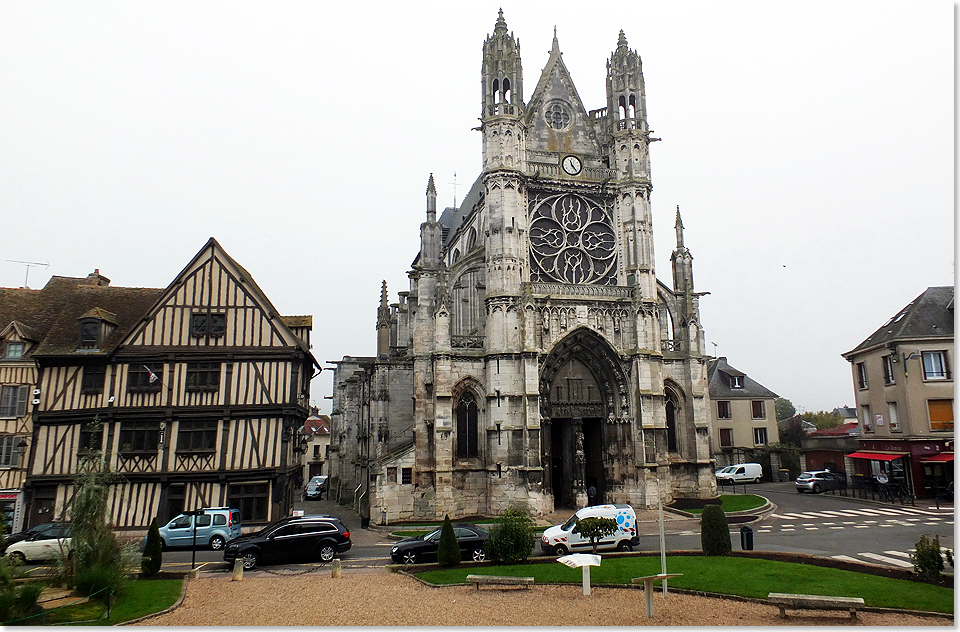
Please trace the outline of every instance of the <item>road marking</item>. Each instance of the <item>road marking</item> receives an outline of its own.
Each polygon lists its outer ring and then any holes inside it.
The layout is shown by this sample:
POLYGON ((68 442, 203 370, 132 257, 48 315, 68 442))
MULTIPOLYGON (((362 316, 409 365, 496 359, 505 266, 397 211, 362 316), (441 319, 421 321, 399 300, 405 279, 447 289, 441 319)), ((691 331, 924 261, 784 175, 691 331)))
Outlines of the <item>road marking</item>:
POLYGON ((802 523, 801 527, 802 526, 807 527, 815 526, 815 524, 813 523, 802 523))
POLYGON ((842 523, 845 525, 853 525, 858 523, 851 521, 850 521, 846 521, 842 523))
POLYGON ((870 528, 868 525, 855 525, 854 528, 865 529, 870 528))
POLYGON ((837 524, 833 522, 824 522, 823 525, 826 526, 831 526, 837 524))
POLYGON ((864 553, 859 553, 860 556, 879 561, 892 565, 901 567, 912 568, 913 564, 909 562, 905 562, 899 559, 889 557, 873 553, 866 552, 864 553))
POLYGON ((859 562, 861 561, 857 559, 846 555, 834 555, 836 556, 831 556, 833 560, 834 559, 855 562, 859 562))
POLYGON ((908 559, 910 558, 910 554, 909 552, 897 551, 884 551, 885 554, 891 555, 899 557, 903 557, 908 559))
POLYGON ((835 530, 841 530, 845 528, 846 527, 840 526, 833 526, 829 528, 835 530))
POLYGON ((805 530, 818 530, 818 527, 805 527, 805 530))
POLYGON ((880 524, 882 525, 878 525, 882 528, 891 528, 896 526, 897 525, 887 524, 880 524))

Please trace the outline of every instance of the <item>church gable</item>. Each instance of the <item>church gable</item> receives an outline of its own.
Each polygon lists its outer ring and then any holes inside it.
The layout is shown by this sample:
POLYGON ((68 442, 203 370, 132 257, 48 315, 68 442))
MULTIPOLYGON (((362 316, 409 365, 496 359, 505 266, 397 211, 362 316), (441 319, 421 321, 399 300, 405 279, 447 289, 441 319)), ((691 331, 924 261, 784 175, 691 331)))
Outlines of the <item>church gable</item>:
POLYGON ((526 140, 527 151, 536 152, 558 152, 596 155, 601 152, 595 136, 591 119, 582 102, 571 77, 563 61, 555 37, 554 47, 528 106, 526 114, 527 135, 526 140))
POLYGON ((207 244, 168 287, 139 327, 128 336, 125 346, 283 347, 305 346, 285 323, 249 274, 240 266, 212 238, 207 244))

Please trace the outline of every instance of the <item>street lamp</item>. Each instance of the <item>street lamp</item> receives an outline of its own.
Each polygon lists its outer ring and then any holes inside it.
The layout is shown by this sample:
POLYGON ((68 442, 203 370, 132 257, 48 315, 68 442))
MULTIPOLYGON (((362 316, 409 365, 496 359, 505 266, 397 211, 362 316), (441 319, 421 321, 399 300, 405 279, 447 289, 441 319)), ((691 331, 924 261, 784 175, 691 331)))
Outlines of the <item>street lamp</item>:
POLYGON ((15 449, 18 456, 18 465, 23 465, 23 458, 28 448, 28 444, 25 437, 16 445, 15 449))
POLYGON ((191 571, 195 571, 196 539, 197 517, 204 514, 204 509, 198 509, 196 510, 182 512, 188 516, 192 516, 192 552, 191 571))

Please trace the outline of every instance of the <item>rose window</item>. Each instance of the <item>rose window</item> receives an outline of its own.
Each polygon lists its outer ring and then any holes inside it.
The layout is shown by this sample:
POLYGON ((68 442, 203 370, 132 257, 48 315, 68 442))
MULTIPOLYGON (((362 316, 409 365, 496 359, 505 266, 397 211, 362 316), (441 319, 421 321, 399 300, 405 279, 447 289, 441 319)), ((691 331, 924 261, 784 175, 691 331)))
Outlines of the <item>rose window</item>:
POLYGON ((597 203, 579 195, 571 194, 559 194, 533 200, 530 230, 531 272, 533 282, 557 282, 575 284, 588 284, 611 285, 616 283, 616 239, 610 220, 597 203))
POLYGON ((564 128, 569 124, 571 117, 569 110, 565 105, 559 102, 554 102, 546 107, 544 111, 545 120, 551 128, 559 130, 564 128))

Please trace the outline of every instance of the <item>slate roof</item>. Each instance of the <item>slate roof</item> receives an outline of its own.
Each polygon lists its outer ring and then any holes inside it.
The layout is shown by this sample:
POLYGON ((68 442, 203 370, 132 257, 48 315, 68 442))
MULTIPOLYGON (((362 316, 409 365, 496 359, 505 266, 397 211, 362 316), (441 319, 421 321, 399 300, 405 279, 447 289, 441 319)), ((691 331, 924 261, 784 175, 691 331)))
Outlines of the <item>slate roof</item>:
POLYGON ((763 386, 744 373, 734 368, 727 363, 726 357, 719 357, 709 361, 708 368, 709 393, 711 399, 758 399, 777 398, 777 394, 763 386), (730 376, 737 376, 742 377, 742 388, 735 388, 731 386, 730 376))
POLYGON ((443 210, 438 220, 443 229, 443 247, 447 248, 456 234, 457 230, 461 225, 472 213, 475 206, 479 203, 483 196, 484 189, 482 181, 482 176, 478 176, 471 188, 463 200, 459 208, 448 207, 443 210))
POLYGON ((870 349, 881 347, 888 343, 906 340, 953 338, 954 330, 954 286, 939 286, 928 288, 919 296, 901 310, 854 349, 841 355, 849 360, 851 356, 870 349))

